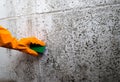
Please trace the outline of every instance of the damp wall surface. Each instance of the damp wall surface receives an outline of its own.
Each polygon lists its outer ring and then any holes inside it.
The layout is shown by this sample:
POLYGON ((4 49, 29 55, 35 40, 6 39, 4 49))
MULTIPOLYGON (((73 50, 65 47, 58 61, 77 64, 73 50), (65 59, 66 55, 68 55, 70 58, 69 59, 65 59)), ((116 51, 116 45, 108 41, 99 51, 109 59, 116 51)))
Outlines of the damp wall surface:
POLYGON ((0 48, 0 82, 120 82, 120 0, 0 0, 1 5, 0 6, 0 24, 9 30, 10 30, 13 35, 14 36, 19 39, 24 37, 35 36, 40 39, 47 43, 47 50, 45 54, 41 59, 33 57, 18 51, 6 49, 4 48, 0 48))

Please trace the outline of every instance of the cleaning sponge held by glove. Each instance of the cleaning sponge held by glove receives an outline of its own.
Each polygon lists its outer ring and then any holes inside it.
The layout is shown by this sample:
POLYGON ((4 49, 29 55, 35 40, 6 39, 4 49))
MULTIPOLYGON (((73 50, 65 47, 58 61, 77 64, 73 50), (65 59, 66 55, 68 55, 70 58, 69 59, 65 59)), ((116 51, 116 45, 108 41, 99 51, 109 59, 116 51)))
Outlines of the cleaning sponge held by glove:
POLYGON ((23 38, 19 40, 18 40, 12 36, 10 32, 6 29, 1 26, 0 27, 0 46, 3 47, 11 49, 19 50, 19 51, 29 54, 33 56, 38 56, 40 52, 41 53, 44 53, 45 49, 45 45, 47 45, 41 40, 39 40, 36 38, 35 37, 23 38))
MULTIPOLYGON (((32 37, 28 37, 30 38, 22 38, 22 39, 18 41, 18 47, 19 45, 18 50, 22 50, 22 51, 32 55, 37 56, 40 54, 39 52, 40 52, 42 47, 45 47, 46 44, 42 41, 37 39, 38 38, 32 37), (24 48, 25 48, 25 49, 24 50, 24 48), (37 48, 37 49, 36 50, 36 48, 37 48)), ((43 52, 40 53, 43 53, 44 53, 45 49, 43 49, 43 52)))
POLYGON ((45 46, 42 46, 34 44, 30 44, 30 48, 40 54, 43 54, 45 51, 45 46))

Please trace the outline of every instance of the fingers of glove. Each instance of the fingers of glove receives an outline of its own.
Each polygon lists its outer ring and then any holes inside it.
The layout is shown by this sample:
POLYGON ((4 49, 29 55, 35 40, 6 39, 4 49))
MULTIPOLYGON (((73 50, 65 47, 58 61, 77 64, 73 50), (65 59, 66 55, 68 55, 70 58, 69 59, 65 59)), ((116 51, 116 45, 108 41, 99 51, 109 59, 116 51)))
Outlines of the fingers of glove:
POLYGON ((47 45, 42 41, 37 39, 38 38, 32 37, 28 37, 30 38, 22 38, 19 42, 20 44, 24 44, 29 45, 32 43, 33 44, 38 44, 42 46, 43 46, 47 45))
POLYGON ((18 41, 19 45, 22 45, 20 46, 24 45, 25 45, 25 46, 30 44, 30 40, 27 38, 23 38, 18 41))
POLYGON ((38 53, 31 49, 27 47, 25 49, 21 50, 23 52, 29 54, 33 56, 38 56, 38 53))
POLYGON ((38 44, 42 46, 45 46, 46 45, 45 42, 44 42, 41 40, 36 39, 38 38, 32 37, 31 36, 30 40, 32 44, 38 44))

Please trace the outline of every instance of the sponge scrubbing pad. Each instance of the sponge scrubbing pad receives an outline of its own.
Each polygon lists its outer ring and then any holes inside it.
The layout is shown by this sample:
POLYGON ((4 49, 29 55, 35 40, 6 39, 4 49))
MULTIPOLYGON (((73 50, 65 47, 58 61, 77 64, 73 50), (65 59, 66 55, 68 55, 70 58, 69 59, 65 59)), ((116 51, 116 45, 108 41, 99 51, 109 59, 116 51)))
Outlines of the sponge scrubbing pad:
POLYGON ((35 45, 37 44, 32 44, 31 43, 30 48, 38 53, 43 54, 45 51, 45 46, 35 45))

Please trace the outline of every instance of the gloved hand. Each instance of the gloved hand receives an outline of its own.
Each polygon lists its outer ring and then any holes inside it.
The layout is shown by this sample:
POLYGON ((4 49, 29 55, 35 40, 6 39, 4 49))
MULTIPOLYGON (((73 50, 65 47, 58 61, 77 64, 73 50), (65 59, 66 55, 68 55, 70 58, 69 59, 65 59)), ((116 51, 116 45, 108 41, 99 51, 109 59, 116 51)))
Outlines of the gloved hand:
POLYGON ((13 37, 9 31, 1 26, 0 27, 0 46, 3 47, 17 50, 24 52, 33 56, 38 56, 38 53, 31 49, 30 48, 30 44, 37 44, 41 46, 45 46, 45 43, 43 41, 36 39, 38 38, 33 37, 27 38, 23 38, 18 41, 17 39, 13 37))
POLYGON ((38 53, 31 49, 30 48, 30 44, 37 44, 41 46, 45 46, 45 43, 43 41, 36 39, 38 38, 32 37, 28 37, 30 38, 22 38, 22 39, 18 41, 18 45, 17 45, 16 49, 29 54, 34 56, 38 56, 38 53))

